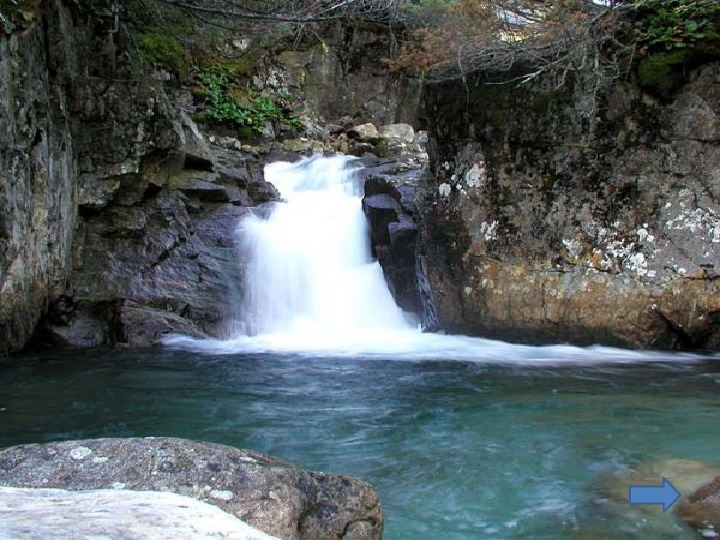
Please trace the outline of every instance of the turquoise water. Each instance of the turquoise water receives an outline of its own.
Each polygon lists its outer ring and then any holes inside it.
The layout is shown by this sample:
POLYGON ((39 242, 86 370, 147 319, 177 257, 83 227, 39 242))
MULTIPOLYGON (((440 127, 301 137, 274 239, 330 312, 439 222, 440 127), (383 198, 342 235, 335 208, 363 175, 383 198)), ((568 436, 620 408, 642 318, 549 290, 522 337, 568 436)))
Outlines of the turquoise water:
POLYGON ((217 355, 159 349, 143 351, 54 352, 26 358, 24 366, 0 367, 0 445, 91 437, 168 435, 216 442, 258 450, 296 462, 307 468, 357 476, 373 483, 380 493, 386 517, 385 539, 562 538, 694 538, 668 516, 649 537, 647 521, 605 503, 596 486, 607 475, 651 460, 681 457, 720 463, 720 362, 682 359, 639 364, 539 365, 488 364, 464 361, 427 361, 248 354, 217 355))

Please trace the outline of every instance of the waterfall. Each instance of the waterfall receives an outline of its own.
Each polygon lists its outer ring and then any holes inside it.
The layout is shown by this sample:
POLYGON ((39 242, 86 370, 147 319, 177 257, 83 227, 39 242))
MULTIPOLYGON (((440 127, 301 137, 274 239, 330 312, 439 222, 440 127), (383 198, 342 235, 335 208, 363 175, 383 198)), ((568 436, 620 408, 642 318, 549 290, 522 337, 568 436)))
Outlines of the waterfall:
POLYGON ((265 166, 265 178, 276 186, 285 201, 276 203, 267 216, 250 216, 241 223, 238 231, 242 253, 248 258, 242 307, 241 334, 248 336, 263 334, 319 331, 338 334, 373 329, 402 329, 407 327, 403 313, 396 305, 389 291, 379 264, 371 259, 367 223, 361 207, 362 186, 358 182, 351 166, 353 158, 337 156, 329 158, 307 158, 295 163, 277 162, 265 166))
MULTIPOLYGON (((419 327, 408 322, 392 298, 378 263, 371 259, 368 228, 361 206, 362 186, 353 173, 352 158, 339 156, 328 158, 309 158, 296 163, 278 162, 266 165, 265 178, 277 187, 284 200, 243 219, 238 226, 239 256, 245 263, 243 297, 238 308, 229 310, 240 315, 231 339, 200 339, 170 334, 162 339, 167 346, 213 354, 255 354, 330 355, 334 357, 389 358, 394 360, 445 359, 492 363, 539 364, 654 361, 667 359, 669 355, 650 351, 629 351, 604 347, 579 348, 566 345, 542 346, 515 345, 489 339, 421 332, 419 327)), ((423 302, 423 322, 428 329, 437 326, 437 317, 424 267, 424 260, 420 256, 417 275, 423 302)), ((674 355, 673 358, 694 359, 692 355, 674 355)))

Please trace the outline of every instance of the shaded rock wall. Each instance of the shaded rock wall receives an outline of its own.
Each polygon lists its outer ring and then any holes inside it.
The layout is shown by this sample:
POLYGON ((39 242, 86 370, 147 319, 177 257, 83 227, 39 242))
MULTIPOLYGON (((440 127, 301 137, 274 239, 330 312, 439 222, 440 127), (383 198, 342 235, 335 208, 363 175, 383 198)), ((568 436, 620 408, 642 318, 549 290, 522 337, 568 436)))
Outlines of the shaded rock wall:
POLYGON ((71 36, 63 40, 59 34, 72 25, 71 13, 59 9, 54 12, 45 32, 39 23, 9 36, 0 33, 0 171, 0 354, 19 349, 30 337, 37 321, 47 308, 50 300, 57 298, 63 293, 69 275, 72 235, 77 217, 76 163, 74 156, 76 142, 71 131, 72 117, 72 98, 69 91, 72 67, 77 57, 77 43, 71 36))
MULTIPOLYGON (((143 195, 138 200, 119 195, 100 211, 83 213, 76 243, 77 249, 71 288, 48 320, 48 329, 54 339, 80 346, 119 344, 146 346, 153 344, 163 335, 173 331, 198 336, 221 336, 231 330, 229 323, 240 316, 232 311, 242 280, 241 262, 236 248, 235 231, 238 221, 250 210, 246 207, 276 199, 277 192, 262 180, 252 181, 248 165, 241 162, 234 168, 219 167, 215 172, 188 170, 178 172, 160 186, 147 180, 140 184, 143 195)), ((132 175, 120 183, 136 181, 132 175)))
POLYGON ((621 344, 637 347, 720 347, 720 94, 720 63, 709 63, 689 73, 687 83, 669 99, 653 96, 632 83, 620 82, 601 95, 588 96, 570 86, 560 91, 549 77, 524 87, 496 84, 501 78, 482 73, 469 78, 468 84, 446 83, 427 87, 425 112, 430 123, 430 152, 434 175, 424 186, 419 203, 422 248, 442 327, 449 330, 525 341, 621 344))

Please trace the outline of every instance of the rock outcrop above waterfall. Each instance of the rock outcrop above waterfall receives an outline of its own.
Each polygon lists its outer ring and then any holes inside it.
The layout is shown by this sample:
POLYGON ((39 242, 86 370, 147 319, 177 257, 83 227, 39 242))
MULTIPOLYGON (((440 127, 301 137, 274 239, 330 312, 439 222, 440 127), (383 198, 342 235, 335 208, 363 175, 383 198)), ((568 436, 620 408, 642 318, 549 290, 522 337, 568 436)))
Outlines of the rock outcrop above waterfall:
POLYGON ((450 81, 426 87, 426 115, 430 122, 430 151, 434 176, 424 187, 419 206, 422 247, 441 325, 446 330, 525 341, 617 344, 635 347, 720 349, 720 97, 717 91, 720 67, 716 61, 689 71, 686 84, 669 97, 657 97, 631 82, 618 82, 604 92, 594 96, 571 84, 560 90, 542 77, 527 85, 496 84, 512 78, 512 74, 481 73, 470 76, 466 84, 450 81))
POLYGON ((258 453, 215 444, 168 438, 131 438, 127 439, 101 439, 15 446, 0 452, 0 485, 25 488, 55 488, 76 490, 120 489, 124 490, 172 492, 211 504, 269 534, 288 540, 370 540, 382 538, 383 517, 377 493, 370 485, 354 478, 306 471, 293 464, 258 453))

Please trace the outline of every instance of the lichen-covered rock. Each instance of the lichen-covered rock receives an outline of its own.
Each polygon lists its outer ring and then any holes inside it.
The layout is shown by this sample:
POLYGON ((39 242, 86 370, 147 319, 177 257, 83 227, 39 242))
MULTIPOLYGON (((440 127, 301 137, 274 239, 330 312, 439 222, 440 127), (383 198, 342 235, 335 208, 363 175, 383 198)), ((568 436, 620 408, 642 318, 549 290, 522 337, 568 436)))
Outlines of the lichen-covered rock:
POLYGON ((720 349, 720 204, 720 98, 717 91, 720 63, 705 64, 690 75, 689 82, 666 102, 645 93, 631 83, 618 82, 595 101, 570 84, 564 90, 550 90, 547 81, 520 87, 494 84, 508 75, 481 74, 471 78, 469 104, 452 96, 465 93, 460 83, 431 84, 426 91, 434 177, 424 184, 419 204, 422 248, 442 327, 448 330, 524 341, 616 344, 635 347, 720 349), (582 104, 595 103, 592 116, 582 104))
POLYGON ((237 540, 277 540, 277 538, 266 534, 213 506, 188 497, 166 492, 132 491, 119 489, 76 491, 57 489, 27 488, 10 488, 0 486, 0 537, 16 540, 41 540, 60 537, 66 540, 84 540, 88 538, 131 538, 135 540, 208 540, 212 538, 225 538, 237 540))
POLYGON ((169 491, 212 504, 265 532, 287 540, 372 540, 381 538, 383 525, 382 512, 377 494, 369 484, 353 478, 306 471, 293 464, 258 453, 210 443, 202 443, 172 438, 131 438, 127 439, 103 439, 24 445, 9 448, 0 452, 0 485, 14 487, 57 488, 74 490, 125 489, 140 491, 169 491))

